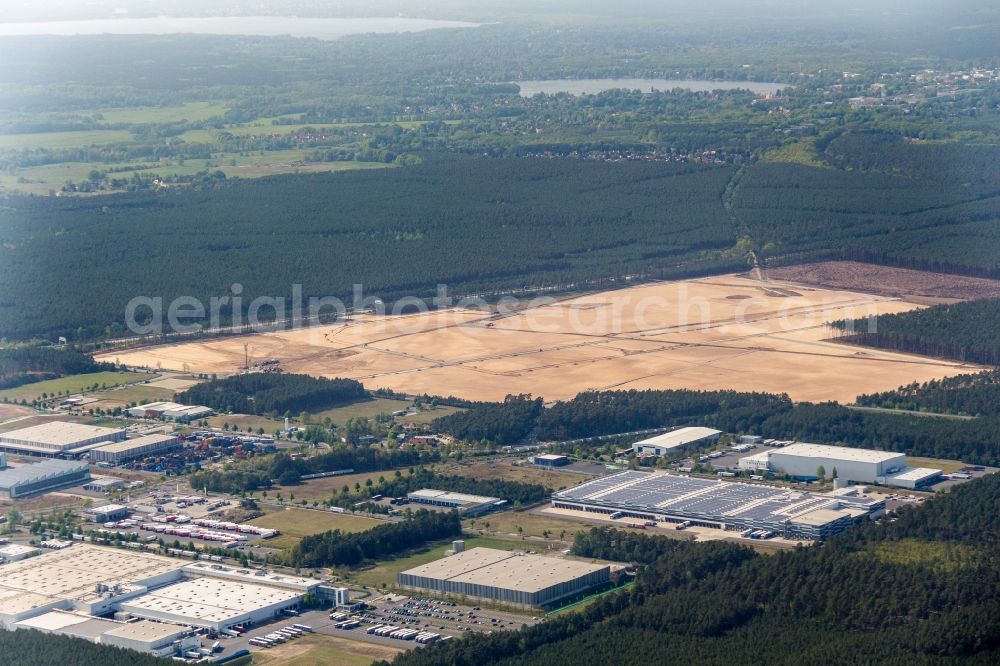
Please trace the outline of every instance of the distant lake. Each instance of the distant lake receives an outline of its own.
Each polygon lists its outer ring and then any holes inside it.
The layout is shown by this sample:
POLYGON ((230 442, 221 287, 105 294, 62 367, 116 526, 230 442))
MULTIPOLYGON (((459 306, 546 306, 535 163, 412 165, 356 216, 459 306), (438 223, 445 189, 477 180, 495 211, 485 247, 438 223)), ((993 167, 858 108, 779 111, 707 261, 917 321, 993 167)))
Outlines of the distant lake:
POLYGON ((558 93, 568 93, 573 95, 594 94, 608 90, 618 89, 639 90, 643 92, 660 91, 667 91, 679 88, 697 92, 740 89, 751 91, 755 93, 776 92, 791 86, 789 84, 737 81, 680 80, 622 78, 620 79, 564 79, 519 81, 515 82, 520 88, 520 96, 529 97, 539 93, 553 94, 558 93))
POLYGON ((323 39, 334 39, 353 34, 414 32, 440 28, 478 27, 478 23, 408 18, 314 18, 259 16, 188 18, 161 16, 152 18, 130 18, 41 22, 0 23, 0 36, 68 35, 135 34, 148 35, 188 33, 201 34, 308 37, 323 39))

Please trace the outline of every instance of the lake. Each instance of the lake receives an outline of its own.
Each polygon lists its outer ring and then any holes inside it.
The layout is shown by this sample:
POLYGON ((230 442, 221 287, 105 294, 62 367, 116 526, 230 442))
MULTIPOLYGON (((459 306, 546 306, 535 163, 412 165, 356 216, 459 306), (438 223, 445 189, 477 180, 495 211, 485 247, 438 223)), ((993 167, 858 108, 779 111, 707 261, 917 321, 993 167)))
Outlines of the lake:
POLYGON ((740 81, 719 81, 621 78, 617 79, 565 79, 521 81, 515 82, 520 88, 520 96, 529 97, 539 93, 553 94, 558 93, 568 93, 573 95, 592 94, 614 89, 640 90, 644 92, 659 91, 667 91, 677 88, 698 92, 739 89, 751 91, 755 93, 776 92, 791 86, 787 84, 740 81))
POLYGON ((408 18, 312 18, 265 16, 250 16, 197 18, 161 16, 149 18, 129 18, 40 22, 0 23, 0 36, 129 34, 152 35, 185 33, 202 34, 309 37, 323 39, 337 39, 344 36, 357 34, 414 32, 440 28, 457 28, 478 27, 478 23, 408 18))

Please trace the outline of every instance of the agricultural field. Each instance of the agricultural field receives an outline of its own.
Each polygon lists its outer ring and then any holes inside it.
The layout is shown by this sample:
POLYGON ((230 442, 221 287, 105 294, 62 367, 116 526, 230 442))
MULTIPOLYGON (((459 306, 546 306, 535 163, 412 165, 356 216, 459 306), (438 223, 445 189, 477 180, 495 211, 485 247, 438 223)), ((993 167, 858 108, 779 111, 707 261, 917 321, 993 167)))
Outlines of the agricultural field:
POLYGON ((405 650, 377 643, 358 641, 340 637, 313 633, 298 640, 263 651, 254 651, 252 665, 258 666, 367 666, 376 660, 390 660, 397 654, 405 650))
POLYGON ((282 510, 277 510, 250 521, 250 523, 258 526, 280 530, 281 534, 266 542, 267 547, 287 549, 294 547, 302 537, 337 529, 347 532, 357 532, 369 529, 384 522, 371 518, 314 510, 289 508, 282 510))
POLYGON ((211 102, 190 102, 179 105, 156 107, 137 107, 117 109, 100 109, 92 111, 93 115, 99 114, 103 122, 111 124, 140 124, 171 123, 184 121, 197 122, 223 115, 227 110, 227 105, 211 102))
POLYGON ((117 360, 136 367, 188 368, 194 372, 228 374, 240 367, 245 342, 255 355, 281 359, 285 371, 356 379, 370 388, 385 387, 410 394, 446 392, 472 400, 501 400, 506 394, 529 393, 551 400, 571 398, 583 390, 646 389, 731 389, 786 393, 796 401, 851 401, 860 394, 977 370, 978 366, 886 351, 859 348, 830 340, 834 333, 827 324, 835 320, 909 311, 923 306, 893 297, 810 286, 772 279, 764 284, 740 275, 721 276, 644 285, 621 290, 526 303, 504 314, 475 309, 451 309, 394 317, 363 316, 330 326, 162 346, 117 353, 103 360, 117 360))
POLYGON ((207 420, 210 427, 216 428, 220 428, 227 424, 231 427, 235 425, 237 429, 242 432, 257 432, 259 428, 263 428, 265 433, 270 436, 274 431, 282 429, 285 426, 283 420, 271 419, 265 416, 238 414, 223 414, 209 417, 207 420))
POLYGON ((133 135, 127 130, 84 130, 78 131, 50 132, 0 135, 0 150, 44 148, 48 149, 71 148, 82 148, 94 145, 104 145, 132 141, 133 135))
POLYGON ((57 379, 34 383, 0 391, 0 400, 18 401, 25 400, 29 402, 41 398, 43 393, 50 396, 66 393, 74 393, 87 390, 94 386, 114 386, 139 382, 150 378, 150 374, 144 373, 106 371, 102 372, 68 376, 57 379))

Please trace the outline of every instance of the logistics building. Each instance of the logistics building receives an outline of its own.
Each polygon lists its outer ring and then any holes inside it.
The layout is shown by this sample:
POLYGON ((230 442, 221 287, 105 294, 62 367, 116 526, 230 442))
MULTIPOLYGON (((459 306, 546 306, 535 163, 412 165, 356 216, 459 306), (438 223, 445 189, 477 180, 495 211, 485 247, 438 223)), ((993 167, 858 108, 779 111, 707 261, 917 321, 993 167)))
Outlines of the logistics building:
POLYGON ((568 457, 564 455, 548 454, 536 455, 533 460, 534 464, 541 466, 555 467, 568 465, 570 461, 568 457))
MULTIPOLYGON (((0 628, 13 629, 15 625, 55 610, 68 611, 92 617, 113 616, 117 619, 141 618, 186 627, 199 627, 220 631, 238 625, 269 620, 285 609, 298 606, 305 594, 317 591, 320 581, 277 574, 257 569, 243 569, 201 562, 191 563, 138 550, 126 550, 75 543, 68 548, 44 553, 28 560, 0 566, 0 628)), ((127 631, 113 631, 112 636, 123 641, 148 641, 154 650, 165 645, 177 626, 163 629, 144 624, 150 631, 132 635, 127 631)))
POLYGON ((212 409, 204 406, 187 406, 172 402, 156 402, 131 408, 128 411, 130 415, 140 418, 161 418, 181 422, 188 422, 210 416, 214 413, 212 409))
POLYGON ((704 444, 713 443, 718 440, 722 433, 718 430, 704 427, 684 427, 676 430, 639 441, 632 445, 632 451, 637 455, 644 455, 663 456, 672 450, 695 444, 704 444))
POLYGON ((735 531, 764 530, 785 538, 816 540, 844 530, 857 520, 884 515, 885 502, 845 494, 823 495, 770 486, 687 477, 664 473, 626 471, 593 480, 569 489, 553 493, 552 504, 554 508, 628 517, 657 522, 682 523, 735 531))
POLYGON ((408 493, 407 497, 411 502, 456 509, 465 516, 475 516, 480 515, 503 508, 508 503, 504 500, 499 498, 480 496, 429 489, 422 489, 408 493))
POLYGON ((601 565, 559 558, 478 547, 399 573, 398 584, 404 588, 455 596, 497 602, 524 607, 541 607, 607 582, 610 578, 610 564, 601 565))
POLYGON ((110 504, 92 508, 86 511, 87 518, 90 522, 101 523, 120 520, 128 517, 129 513, 128 507, 116 504, 110 504))
POLYGON ((42 424, 0 434, 0 449, 11 452, 29 455, 50 456, 78 455, 101 444, 126 440, 126 431, 122 429, 101 427, 65 421, 53 421, 42 424))
POLYGON ((0 498, 9 499, 18 499, 60 488, 83 483, 90 479, 90 469, 86 463, 53 459, 47 459, 35 463, 12 467, 0 471, 0 498))
POLYGON ((911 488, 931 482, 941 476, 941 470, 926 468, 910 468, 906 466, 904 454, 855 448, 804 443, 795 443, 778 449, 765 451, 740 459, 740 469, 762 472, 771 472, 809 480, 818 478, 820 467, 827 478, 837 478, 844 482, 875 483, 911 488))
POLYGON ((133 459, 163 453, 181 447, 180 439, 176 435, 160 434, 152 434, 132 439, 106 444, 95 448, 90 451, 90 459, 95 462, 106 462, 116 464, 133 459))

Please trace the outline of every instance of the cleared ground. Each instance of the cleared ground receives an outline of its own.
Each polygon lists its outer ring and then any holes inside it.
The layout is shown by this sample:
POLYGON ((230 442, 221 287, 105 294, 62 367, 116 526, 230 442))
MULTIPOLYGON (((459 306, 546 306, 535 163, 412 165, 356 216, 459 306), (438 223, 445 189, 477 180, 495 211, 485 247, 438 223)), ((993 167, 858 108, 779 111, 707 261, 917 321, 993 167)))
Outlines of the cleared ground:
POLYGON ((754 390, 788 394, 795 400, 850 402, 858 395, 979 369, 968 365, 829 342, 828 321, 912 310, 920 305, 890 297, 806 286, 772 279, 766 285, 740 276, 730 275, 675 282, 657 283, 556 301, 524 303, 513 313, 497 314, 481 310, 455 309, 395 317, 359 317, 350 322, 315 328, 161 346, 111 354, 105 358, 133 366, 160 367, 221 374, 233 373, 241 366, 246 342, 253 356, 279 358, 285 371, 358 379, 370 388, 386 387, 411 394, 452 394, 470 399, 498 400, 511 393, 530 393, 550 400, 570 398, 584 390, 689 388, 754 390))
POLYGON ((594 477, 593 475, 566 471, 559 468, 551 469, 524 462, 516 466, 512 460, 498 460, 500 461, 477 462, 470 465, 451 465, 438 470, 442 473, 471 477, 477 480, 487 480, 500 479, 530 483, 537 483, 556 490, 578 485, 594 477))
POLYGON ((405 650, 384 645, 319 634, 318 633, 263 651, 254 651, 252 664, 266 666, 366 666, 377 660, 390 660, 397 654, 405 650))
POLYGON ((302 537, 338 529, 344 532, 360 532, 385 522, 369 518, 321 511, 289 508, 284 510, 279 510, 249 521, 253 525, 280 530, 281 534, 263 543, 269 547, 276 548, 292 548, 302 537))

